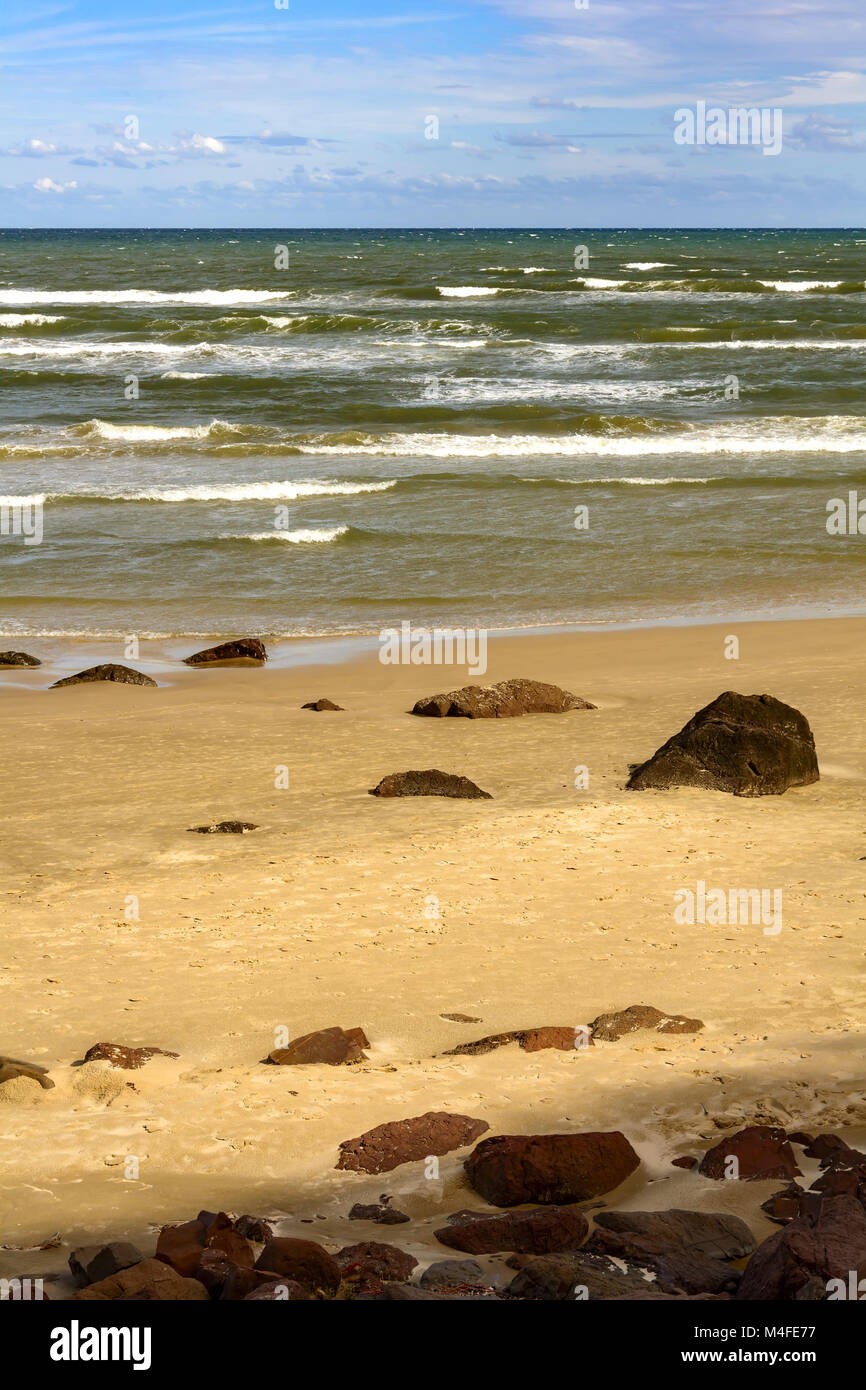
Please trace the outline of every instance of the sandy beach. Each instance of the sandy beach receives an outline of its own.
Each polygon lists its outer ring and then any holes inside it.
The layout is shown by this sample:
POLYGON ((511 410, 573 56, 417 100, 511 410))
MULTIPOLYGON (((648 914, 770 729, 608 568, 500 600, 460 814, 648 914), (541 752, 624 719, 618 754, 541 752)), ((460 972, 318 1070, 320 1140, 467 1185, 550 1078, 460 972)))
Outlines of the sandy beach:
MULTIPOLYGON (((717 1183, 669 1165, 749 1123, 853 1133, 866 1126, 862 1024, 866 753, 862 733, 864 618, 492 637, 485 683, 519 675, 554 682, 598 705, 596 710, 491 721, 418 719, 407 713, 417 698, 468 683, 460 668, 382 666, 372 654, 337 665, 174 671, 159 690, 97 684, 52 691, 51 642, 27 644, 47 664, 32 672, 4 672, 0 701, 7 748, 7 792, 0 810, 3 1051, 49 1067, 52 1091, 21 1078, 0 1088, 0 1225, 5 1243, 29 1248, 60 1231, 63 1246, 27 1259, 31 1274, 61 1269, 74 1245, 105 1237, 152 1242, 154 1228, 207 1207, 274 1217, 283 1232, 343 1244, 371 1233, 345 1218, 350 1206, 389 1192, 414 1221, 398 1231, 400 1246, 431 1260, 432 1230, 446 1212, 483 1204, 462 1177, 463 1150, 443 1158, 435 1181, 416 1163, 377 1177, 335 1171, 339 1143, 385 1121, 446 1109, 487 1120, 492 1134, 622 1129, 644 1162, 615 1200, 622 1207, 736 1210, 762 1239, 772 1230, 759 1205, 779 1182, 717 1183), (699 708, 726 689, 772 694, 806 714, 815 735, 822 780, 784 795, 747 799, 704 790, 625 791, 629 765, 644 760, 699 708), (703 1020, 704 1030, 684 1037, 641 1033, 573 1053, 504 1047, 483 1056, 441 1056, 446 1049, 489 1033, 545 1025, 578 1025, 638 1002, 703 1020), (776 935, 755 926, 681 925, 674 920, 674 894, 697 884, 783 890, 784 924, 776 935), (337 1024, 366 1030, 369 1060, 353 1066, 262 1066, 282 1027, 289 1037, 337 1024), (493 796, 489 801, 372 798, 368 790, 389 772, 434 767, 468 776, 493 796), (131 1073, 80 1059, 99 1040, 177 1052, 131 1073), (248 835, 191 836, 189 827, 237 817, 260 826, 248 835), (339 714, 300 709, 322 695, 345 707, 339 714), (741 658, 725 660, 725 637, 737 632, 741 658), (589 787, 575 788, 575 768, 588 770, 589 787), (138 1159, 138 1178, 125 1177, 128 1157, 138 1159)), ((4 1253, 0 1273, 20 1273, 20 1255, 4 1253)))

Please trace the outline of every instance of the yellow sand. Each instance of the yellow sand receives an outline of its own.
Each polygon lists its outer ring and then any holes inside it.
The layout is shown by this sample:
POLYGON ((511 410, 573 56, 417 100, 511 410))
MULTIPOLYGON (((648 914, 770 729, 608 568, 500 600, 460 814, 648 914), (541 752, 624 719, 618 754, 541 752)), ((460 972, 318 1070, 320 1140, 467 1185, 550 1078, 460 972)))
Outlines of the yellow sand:
POLYGON ((33 1245, 60 1230, 66 1242, 132 1235, 207 1207, 290 1215, 300 1232, 343 1243, 377 1234, 412 1250, 446 1210, 480 1203, 463 1184, 460 1153, 441 1160, 438 1180, 417 1164, 374 1178, 335 1172, 338 1143, 384 1121, 442 1108, 485 1118, 495 1133, 622 1128, 645 1161, 621 1199, 633 1206, 701 1206, 742 1211, 760 1234, 770 1230, 757 1205, 777 1184, 716 1184, 670 1167, 671 1156, 701 1152, 724 1131, 752 1121, 821 1128, 866 1124, 862 1021, 866 862, 863 619, 500 638, 491 642, 487 682, 518 675, 553 681, 597 703, 598 711, 490 722, 417 719, 407 713, 416 698, 466 683, 465 669, 384 667, 373 657, 319 669, 179 671, 170 689, 95 685, 45 692, 46 672, 21 673, 0 688, 6 755, 0 830, 2 920, 0 1052, 49 1066, 55 1090, 23 1080, 0 1086, 0 1244, 33 1245), (815 733, 823 779, 814 786, 755 801, 695 790, 625 792, 628 764, 644 759, 702 705, 727 688, 774 695, 804 711, 815 733), (536 1025, 589 1023, 598 1013, 640 1002, 705 1020, 704 1032, 679 1038, 644 1034, 572 1054, 504 1049, 482 1057, 441 1057, 443 1049, 488 1033, 536 1025), (674 893, 703 879, 710 887, 783 889, 783 931, 675 924, 674 893), (272 1067, 259 1064, 280 1038, 335 1024, 364 1027, 371 1041, 368 1063, 353 1067, 272 1067), (386 772, 432 767, 468 775, 493 795, 493 801, 378 800, 367 793, 386 772), (134 1073, 78 1062, 97 1040, 175 1050, 134 1073), (344 1223, 349 1206, 388 1191, 420 1224, 389 1229, 344 1223), (244 837, 188 835, 188 826, 237 817, 262 827, 244 837), (345 713, 301 711, 303 701, 328 695, 345 713), (740 636, 740 660, 725 660, 725 636, 740 636), (574 789, 575 767, 589 768, 589 790, 574 789), (478 1016, 477 1025, 444 1021, 447 1011, 478 1016), (289 767, 289 790, 274 786, 281 765, 289 767))

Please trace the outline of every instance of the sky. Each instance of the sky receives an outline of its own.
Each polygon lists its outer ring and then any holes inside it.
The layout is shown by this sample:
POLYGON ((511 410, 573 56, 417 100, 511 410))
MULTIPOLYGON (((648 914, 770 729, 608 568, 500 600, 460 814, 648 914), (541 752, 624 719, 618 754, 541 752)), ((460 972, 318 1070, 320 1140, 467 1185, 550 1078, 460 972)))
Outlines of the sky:
POLYGON ((79 0, 70 4, 4 0, 0 22, 0 226, 13 227, 862 226, 866 220, 866 6, 863 0, 487 0, 257 0, 223 5, 194 0, 79 0), (774 156, 751 144, 676 143, 676 111, 753 106, 781 112, 782 145, 774 156))

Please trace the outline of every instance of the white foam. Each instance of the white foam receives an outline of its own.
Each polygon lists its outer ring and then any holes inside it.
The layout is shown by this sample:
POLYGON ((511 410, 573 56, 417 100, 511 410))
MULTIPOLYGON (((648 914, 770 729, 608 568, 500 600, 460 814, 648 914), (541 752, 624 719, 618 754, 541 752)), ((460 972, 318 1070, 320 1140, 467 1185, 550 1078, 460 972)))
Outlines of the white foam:
POLYGON ((62 291, 58 290, 2 289, 0 293, 0 304, 15 305, 44 304, 49 305, 74 305, 163 304, 171 303, 209 306, 255 304, 287 299, 284 291, 249 290, 243 289, 183 291, 169 292, 143 289, 91 290, 62 291))
POLYGON ((236 502, 297 500, 302 498, 353 495, 384 491, 396 486, 396 480, 362 483, 311 480, 300 482, 280 481, 238 484, 193 485, 187 488, 157 488, 134 491, 76 493, 76 497, 123 501, 150 501, 170 503, 224 501, 236 502))
POLYGON ((623 269, 637 270, 641 271, 668 267, 673 265, 673 263, 657 262, 630 262, 624 264, 623 269))
POLYGON ((28 325, 38 326, 65 321, 65 316, 37 314, 19 314, 11 313, 0 315, 0 326, 7 328, 15 328, 28 325))
POLYGON ((440 295, 447 298, 460 298, 493 296, 499 293, 499 289, 494 287, 476 287, 472 286, 456 287, 450 287, 436 286, 437 290, 440 295))
POLYGON ((847 282, 838 280, 786 281, 758 280, 758 283, 780 292, 801 293, 814 289, 831 289, 836 288, 847 282))
POLYGON ((348 532, 349 527, 344 525, 328 529, 302 529, 291 531, 276 529, 243 535, 220 535, 219 540, 243 540, 255 542, 279 541, 292 544, 330 543, 348 532))

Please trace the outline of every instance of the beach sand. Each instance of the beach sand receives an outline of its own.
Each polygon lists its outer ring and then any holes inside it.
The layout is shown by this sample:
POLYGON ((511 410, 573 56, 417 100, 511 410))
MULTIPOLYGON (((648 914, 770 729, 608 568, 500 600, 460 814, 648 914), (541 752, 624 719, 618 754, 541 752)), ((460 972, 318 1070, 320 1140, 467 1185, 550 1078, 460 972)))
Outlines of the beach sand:
MULTIPOLYGON (((429 1233, 445 1212, 483 1204, 462 1179, 464 1151, 441 1158, 438 1180, 416 1162, 375 1178, 335 1171, 338 1143, 383 1122, 443 1109, 486 1119, 493 1134, 623 1129, 644 1163, 616 1200, 621 1205, 739 1211, 761 1238, 772 1230, 758 1206, 779 1182, 717 1183, 669 1166, 748 1122, 855 1132, 866 1124, 862 1016, 866 907, 865 619, 831 620, 492 637, 485 683, 517 675, 555 682, 599 705, 597 710, 501 721, 429 720, 407 714, 416 698, 468 683, 463 669, 381 666, 375 656, 303 669, 176 671, 160 690, 98 684, 47 692, 50 670, 4 674, 5 794, 0 808, 2 1051, 49 1067, 53 1091, 21 1079, 0 1088, 0 1243, 32 1246, 59 1230, 64 1248, 27 1259, 28 1273, 63 1266, 70 1246, 104 1237, 152 1241, 151 1229, 208 1207, 284 1217, 283 1230, 337 1244, 377 1237, 432 1258, 429 1233), (626 792, 628 766, 643 759, 724 689, 772 694, 804 711, 815 734, 822 780, 779 797, 745 799, 692 789, 626 792), (513 1045, 482 1056, 442 1057, 443 1050, 495 1031, 579 1023, 637 1002, 703 1019, 705 1030, 685 1037, 642 1033, 573 1053, 526 1053, 513 1045), (673 894, 702 880, 709 886, 783 889, 784 927, 677 925, 673 894), (355 1066, 262 1066, 281 1026, 292 1036, 337 1024, 367 1031, 370 1060, 355 1066), (367 793, 387 772, 433 767, 466 775, 492 794, 492 801, 378 800, 367 793), (98 1040, 173 1050, 135 1072, 79 1061, 98 1040), (349 1207, 388 1191, 415 1222, 393 1231, 345 1220, 349 1207), (235 817, 261 826, 246 836, 191 836, 188 827, 235 817), (341 714, 300 709, 322 695, 346 707, 341 714), (728 633, 740 636, 740 660, 724 659, 728 633), (574 788, 577 766, 589 769, 589 789, 574 788), (476 1016, 477 1024, 445 1021, 450 1011, 476 1016), (289 789, 274 786, 279 767, 289 767, 289 789)), ((4 1255, 0 1273, 21 1273, 21 1256, 4 1255)))

